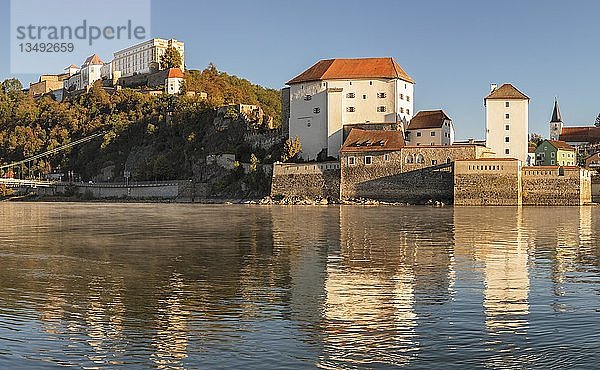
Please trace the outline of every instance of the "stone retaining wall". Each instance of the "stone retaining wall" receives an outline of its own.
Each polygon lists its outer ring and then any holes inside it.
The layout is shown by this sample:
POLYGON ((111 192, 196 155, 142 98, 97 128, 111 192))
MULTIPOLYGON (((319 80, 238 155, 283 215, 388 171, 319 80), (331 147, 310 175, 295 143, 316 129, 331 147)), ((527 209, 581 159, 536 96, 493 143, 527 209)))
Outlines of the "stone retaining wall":
POLYGON ((600 174, 595 172, 592 176, 591 181, 591 188, 592 198, 594 202, 599 203, 600 203, 600 174))
POLYGON ((321 162, 323 163, 291 164, 276 163, 273 167, 273 172, 271 194, 272 197, 291 197, 326 198, 339 199, 340 183, 340 170, 338 162, 321 162))
POLYGON ((501 206, 509 206, 520 205, 522 202, 522 188, 520 166, 518 160, 510 161, 498 161, 491 159, 488 160, 459 161, 455 163, 454 190, 454 204, 458 206, 484 206, 488 205, 501 206))

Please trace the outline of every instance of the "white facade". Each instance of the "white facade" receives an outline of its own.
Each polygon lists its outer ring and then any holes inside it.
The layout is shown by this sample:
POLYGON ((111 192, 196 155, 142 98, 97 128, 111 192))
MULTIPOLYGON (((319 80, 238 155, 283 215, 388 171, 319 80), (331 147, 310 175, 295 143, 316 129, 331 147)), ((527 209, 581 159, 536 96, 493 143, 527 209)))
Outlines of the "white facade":
MULTIPOLYGON (((496 94, 493 92, 485 99, 486 109, 486 140, 487 146, 493 150, 498 158, 514 158, 526 163, 528 158, 528 144, 529 140, 528 131, 528 111, 529 99, 517 96, 516 94, 496 94)), ((508 91, 511 88, 517 90, 511 85, 506 84, 497 89, 499 93, 503 89, 508 91)))
POLYGON ((414 84, 400 79, 336 79, 290 84, 290 138, 299 137, 302 147, 302 157, 307 160, 315 160, 320 153, 326 148, 328 156, 338 157, 340 149, 343 143, 343 125, 357 123, 409 122, 413 114, 413 102, 414 84))
POLYGON ((185 65, 185 50, 184 43, 174 39, 168 40, 155 38, 114 53, 113 71, 121 71, 123 78, 137 74, 151 73, 154 69, 158 70, 160 66, 160 62, 161 58, 169 47, 177 49, 181 55, 182 63, 180 67, 183 72, 185 65))
POLYGON ((167 78, 165 82, 165 92, 170 95, 177 95, 181 93, 181 89, 183 81, 183 78, 175 77, 177 78, 167 78))
POLYGON ((95 82, 102 79, 102 71, 104 64, 97 55, 95 55, 88 58, 77 72, 69 77, 65 82, 65 89, 68 91, 76 91, 86 89, 95 82))

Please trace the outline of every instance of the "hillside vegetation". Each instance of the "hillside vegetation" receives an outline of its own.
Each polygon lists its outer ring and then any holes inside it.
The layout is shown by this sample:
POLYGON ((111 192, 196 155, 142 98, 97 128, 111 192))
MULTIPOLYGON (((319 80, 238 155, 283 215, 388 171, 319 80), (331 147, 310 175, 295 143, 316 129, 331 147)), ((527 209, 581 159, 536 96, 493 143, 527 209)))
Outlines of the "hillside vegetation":
MULTIPOLYGON (((252 155, 260 162, 273 160, 268 153, 253 153, 249 147, 243 143, 244 122, 233 120, 226 129, 216 129, 212 123, 217 114, 215 108, 224 103, 257 104, 278 123, 281 118, 280 92, 253 84, 246 80, 218 71, 213 64, 204 70, 187 72, 185 87, 186 91, 200 91, 208 93, 208 99, 203 99, 198 96, 153 96, 126 89, 110 95, 98 85, 93 86, 90 92, 72 101, 59 103, 48 97, 35 100, 17 89, 3 88, 0 92, 0 163, 10 163, 52 149, 97 132, 104 132, 102 137, 79 147, 37 162, 31 169, 32 175, 72 171, 81 175, 82 180, 90 179, 108 166, 114 166, 114 179, 120 179, 124 170, 131 171, 134 180, 155 180, 188 179, 194 177, 207 154, 236 153, 240 159, 249 162, 252 155)), ((25 168, 23 172, 26 176, 29 169, 25 168)))

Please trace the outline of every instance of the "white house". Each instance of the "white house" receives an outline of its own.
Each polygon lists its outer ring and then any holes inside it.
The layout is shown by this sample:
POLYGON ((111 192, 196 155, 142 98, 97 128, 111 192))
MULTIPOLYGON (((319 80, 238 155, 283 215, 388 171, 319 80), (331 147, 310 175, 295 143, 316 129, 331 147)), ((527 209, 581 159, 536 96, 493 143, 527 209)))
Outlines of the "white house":
POLYGON ((432 110, 428 111, 419 111, 411 120, 405 132, 405 138, 407 145, 414 146, 420 146, 424 145, 433 146, 444 146, 451 145, 454 141, 455 132, 453 122, 443 110, 432 110))
POLYGON ((120 71, 122 76, 126 77, 138 74, 150 73, 159 70, 161 58, 169 47, 172 47, 179 51, 182 61, 179 67, 183 72, 185 69, 185 47, 184 43, 174 39, 167 40, 155 38, 114 53, 113 68, 114 71, 120 71))
POLYGON ((177 95, 181 93, 181 89, 184 79, 184 75, 181 69, 177 68, 171 68, 168 72, 167 77, 165 81, 165 92, 170 95, 177 95))
POLYGON ((492 84, 490 94, 485 98, 486 116, 486 145, 493 150, 498 158, 515 158, 526 163, 528 156, 528 113, 529 97, 528 97, 511 84, 504 84, 498 88, 496 84, 492 84))
POLYGON ((320 61, 287 83, 290 87, 289 102, 290 109, 289 124, 290 138, 299 137, 302 147, 302 157, 307 160, 324 159, 329 156, 338 157, 343 142, 343 126, 348 124, 367 123, 400 122, 407 123, 413 116, 414 81, 393 58, 364 58, 362 59, 333 59, 320 61))
MULTIPOLYGON (((86 59, 84 63, 78 71, 67 79, 65 85, 65 89, 68 91, 74 91, 86 89, 94 83, 94 82, 102 79, 102 70, 104 63, 96 53, 86 59)), ((73 66, 69 67, 69 73, 76 70, 73 66)))

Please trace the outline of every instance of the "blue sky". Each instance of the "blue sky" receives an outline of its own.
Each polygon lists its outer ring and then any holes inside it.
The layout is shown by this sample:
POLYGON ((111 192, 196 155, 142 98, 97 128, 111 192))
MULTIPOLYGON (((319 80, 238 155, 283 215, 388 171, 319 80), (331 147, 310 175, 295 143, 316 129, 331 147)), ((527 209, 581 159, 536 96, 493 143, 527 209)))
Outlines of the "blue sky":
MULTIPOLYGON (((558 97, 566 125, 592 124, 600 109, 600 84, 598 70, 600 51, 597 40, 600 33, 600 4, 593 1, 429 1, 425 0, 413 1, 327 1, 305 0, 297 2, 268 0, 264 1, 214 1, 152 0, 152 32, 154 36, 179 39, 186 42, 186 63, 188 67, 202 69, 211 61, 220 69, 272 88, 280 88, 290 79, 320 59, 338 57, 393 56, 417 82, 414 100, 416 110, 442 108, 454 119, 458 138, 484 138, 484 115, 483 98, 489 90, 489 83, 511 82, 530 97, 530 131, 548 135, 548 127, 554 96, 558 97)), ((0 48, 8 51, 9 33, 8 0, 0 0, 0 48)), ((10 76, 9 55, 0 52, 0 80, 10 76)), ((34 76, 18 76, 27 81, 34 76)))

